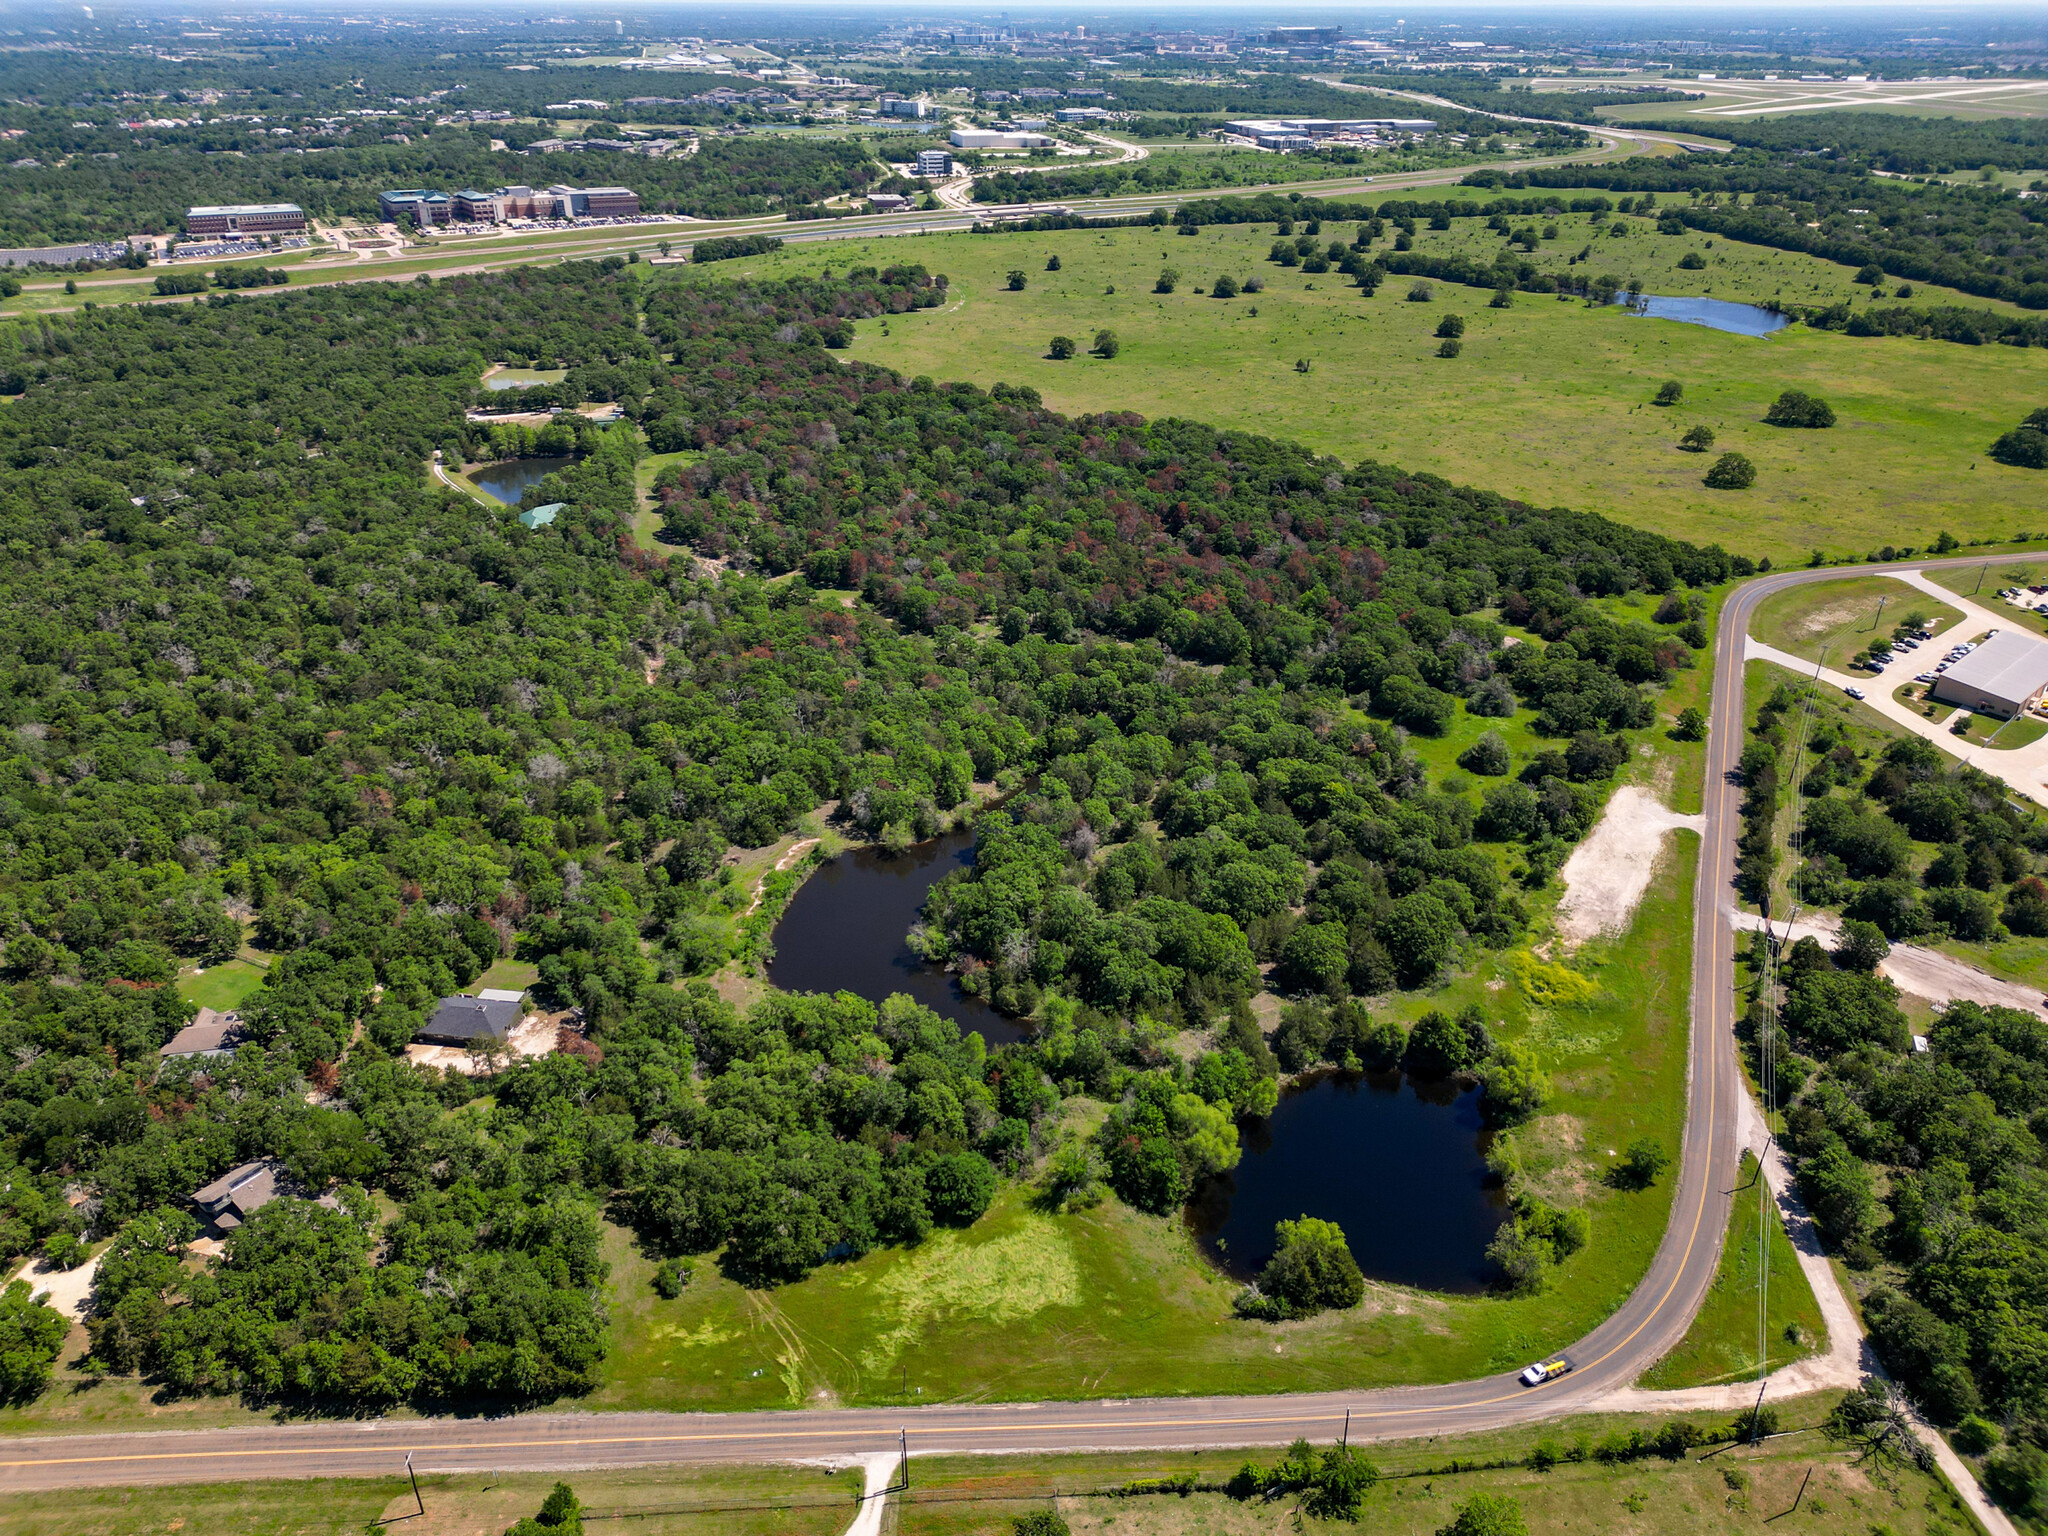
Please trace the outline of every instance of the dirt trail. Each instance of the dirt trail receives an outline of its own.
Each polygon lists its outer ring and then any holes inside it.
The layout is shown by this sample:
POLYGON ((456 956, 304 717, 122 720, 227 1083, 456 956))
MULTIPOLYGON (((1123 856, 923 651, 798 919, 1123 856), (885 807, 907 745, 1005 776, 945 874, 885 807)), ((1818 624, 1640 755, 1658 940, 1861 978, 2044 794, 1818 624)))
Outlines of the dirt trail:
POLYGON ((768 873, 785 871, 792 867, 803 855, 820 842, 820 838, 810 838, 799 841, 777 860, 770 871, 765 871, 751 903, 738 917, 743 920, 757 910, 764 898, 766 877, 768 873))
POLYGON ((1642 786, 1626 785, 1617 791, 1593 831, 1568 858, 1561 872, 1567 891, 1557 910, 1558 932, 1567 951, 1599 935, 1624 931, 1649 884, 1666 833, 1677 829, 1704 830, 1704 816, 1674 813, 1642 786))

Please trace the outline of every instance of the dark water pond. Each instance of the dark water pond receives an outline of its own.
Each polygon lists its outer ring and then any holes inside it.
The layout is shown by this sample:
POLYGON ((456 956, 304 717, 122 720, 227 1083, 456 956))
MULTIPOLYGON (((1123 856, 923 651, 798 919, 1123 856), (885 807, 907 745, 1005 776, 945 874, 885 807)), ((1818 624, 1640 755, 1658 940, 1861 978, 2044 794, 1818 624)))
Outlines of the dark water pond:
POLYGON ((539 483, 546 475, 564 469, 575 462, 574 456, 544 456, 509 460, 482 466, 468 473, 468 478, 488 495, 509 506, 516 506, 528 488, 539 483))
POLYGON ((878 1004, 893 993, 905 993, 993 1045, 1023 1039, 1028 1031, 980 1000, 964 994, 951 974, 925 964, 906 944, 906 934, 919 917, 928 889, 940 878, 973 862, 973 834, 962 831, 919 843, 900 855, 864 848, 825 862, 800 886, 772 934, 776 954, 767 971, 772 984, 788 991, 849 991, 878 1004))
POLYGON ((1502 1192, 1491 1184, 1484 1160, 1486 1138, 1475 1088, 1412 1083, 1398 1075, 1330 1073, 1282 1096, 1271 1118, 1241 1124, 1243 1154, 1238 1167, 1198 1188, 1187 1219, 1204 1248, 1235 1278, 1250 1279, 1271 1258, 1275 1221, 1308 1215, 1338 1223, 1367 1278, 1445 1292, 1468 1293, 1484 1289, 1493 1273, 1484 1251, 1509 1213, 1502 1192))
MULTIPOLYGON (((1635 302, 1632 312, 1645 317, 1671 319, 1747 336, 1766 336, 1792 324, 1790 317, 1758 306, 1702 297, 1670 297, 1643 294, 1635 302)), ((1624 295, 1617 303, 1629 303, 1624 295)))

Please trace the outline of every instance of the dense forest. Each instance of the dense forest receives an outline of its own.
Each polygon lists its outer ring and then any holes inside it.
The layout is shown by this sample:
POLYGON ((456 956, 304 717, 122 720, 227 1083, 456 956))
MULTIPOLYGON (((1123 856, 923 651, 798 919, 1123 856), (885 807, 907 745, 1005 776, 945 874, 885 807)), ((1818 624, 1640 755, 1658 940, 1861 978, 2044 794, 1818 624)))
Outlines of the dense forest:
MULTIPOLYGON (((1046 1174, 1076 1199, 1101 1186, 1157 1210, 1236 1157, 1236 1115, 1270 1106, 1275 1062, 1242 1004, 1263 956, 1304 996, 1286 1045, 1291 1063, 1412 1057, 1417 1070, 1482 1073, 1503 1122, 1540 1101, 1541 1071, 1472 1020, 1434 1022, 1406 1044, 1356 1003, 1521 932, 1520 886, 1546 881, 1655 707, 1647 691, 1705 642, 1685 592, 1747 568, 1724 553, 1193 423, 1058 416, 1025 390, 946 388, 840 360, 847 322, 938 301, 942 282, 913 267, 749 286, 662 279, 616 259, 507 274, 89 311, 0 336, 5 625, 0 783, 0 1245, 13 1253, 111 1234, 91 1330, 97 1368, 147 1373, 170 1388, 333 1403, 552 1398, 597 1380, 606 1346, 602 1220, 761 1284, 975 1215, 1040 1153, 1063 1094, 1105 1097, 1114 1129, 1046 1174), (778 996, 741 1016, 691 977, 720 963, 742 893, 719 865, 836 800, 852 830, 893 841, 961 813, 976 779, 1025 789, 980 828, 984 862, 935 902, 920 941, 1036 1031, 995 1051, 918 1007, 778 996), (490 451, 503 429, 464 420, 485 364, 544 348, 570 369, 569 393, 621 401, 628 423, 574 434, 584 456, 531 493, 567 503, 542 530, 430 482, 426 458, 490 451), (556 1054, 472 1076, 411 1066, 401 1054, 428 1008, 508 952, 538 964, 542 1000, 582 1010, 556 1054), (252 943, 271 960, 231 1061, 156 1061, 187 1016, 176 974, 252 943), (1484 787, 1435 787, 1404 743, 1460 713, 1528 716, 1557 743, 1511 777, 1505 752, 1473 758, 1484 787), (195 1269, 190 1191, 250 1156, 278 1158, 291 1187, 195 1269), (700 455, 662 483, 669 529, 731 569, 712 581, 630 539, 641 432, 700 455), (1616 624, 1589 598, 1644 588, 1667 595, 1657 624, 1616 624), (1161 1044, 1176 1026, 1206 1032, 1192 1062, 1161 1044)), ((1547 1253, 1518 1238, 1504 1281, 1539 1284, 1547 1253)), ((33 1307, 14 1332, 48 1339, 33 1307)), ((1527 1231, 1558 1226, 1531 1200, 1527 1231)))
POLYGON ((1751 804, 1762 808, 1742 841, 1743 878, 1753 895, 1772 880, 1772 807, 1792 802, 1798 863, 1791 884, 1806 908, 1832 909, 1844 919, 1832 952, 1809 937, 1792 944, 1776 966, 1777 985, 1767 990, 1760 946, 1753 952, 1753 1001, 1742 1028, 1754 1060, 1771 1055, 1781 1099, 1787 1100, 1786 1136, 1813 1213, 1841 1250, 1862 1292, 1863 1316, 1885 1361, 1940 1424, 1952 1426, 1975 1415, 2014 1424, 2023 1449, 2048 1413, 2048 1175, 2042 1170, 2041 1137, 2048 1132, 2048 1028, 2035 1015, 1962 1001, 1910 1028, 1892 982, 1874 971, 1894 941, 2000 943, 2011 935, 2048 936, 2047 829, 1997 782, 1917 737, 1874 738, 1829 721, 1803 690, 1782 683, 1760 705, 1741 769, 1751 804), (1925 1029, 1925 1050, 1916 1048, 1909 1028, 1925 1029))
POLYGON ((657 159, 605 151, 524 155, 489 148, 497 125, 426 130, 416 127, 409 145, 382 142, 388 125, 353 128, 341 139, 317 138, 297 146, 255 140, 238 124, 229 133, 153 130, 146 146, 124 131, 68 132, 87 146, 58 152, 40 166, 0 169, 0 245, 31 246, 181 231, 188 205, 280 201, 299 203, 313 219, 377 220, 379 189, 421 185, 448 190, 516 184, 627 185, 640 194, 643 210, 715 219, 761 214, 867 188, 885 174, 865 147, 845 140, 750 137, 707 139, 694 154, 657 159))

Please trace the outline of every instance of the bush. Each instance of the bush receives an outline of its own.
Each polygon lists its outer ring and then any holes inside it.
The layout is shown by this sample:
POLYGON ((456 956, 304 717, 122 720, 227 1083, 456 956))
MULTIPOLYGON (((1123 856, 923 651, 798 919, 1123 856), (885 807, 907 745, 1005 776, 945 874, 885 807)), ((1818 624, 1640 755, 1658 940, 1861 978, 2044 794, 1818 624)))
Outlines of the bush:
POLYGON ((1710 488, 1723 489, 1747 489, 1755 483, 1756 471, 1753 462, 1740 452, 1731 452, 1722 454, 1703 478, 1703 483, 1710 488))
POLYGON ((1496 289, 1489 303, 1489 308, 1504 309, 1512 307, 1512 289, 1505 286, 1496 289))
POLYGON ((926 1188, 931 1214, 943 1224, 969 1226, 989 1207, 1000 1181, 996 1170, 986 1157, 975 1151, 963 1151, 939 1157, 926 1170, 926 1188))
POLYGON ((1956 1448, 1965 1455, 1980 1456, 1986 1454, 1999 1443, 2001 1433, 1997 1425, 1978 1415, 1970 1415, 1963 1418, 1952 1433, 1952 1440, 1956 1448))
POLYGON ((1010 269, 1007 274, 1007 286, 1009 291, 1021 291, 1025 289, 1027 281, 1027 274, 1022 269, 1010 269))
POLYGON ((1120 350, 1120 340, 1115 331, 1106 328, 1098 331, 1095 336, 1093 349, 1096 355, 1106 360, 1115 358, 1120 350))
POLYGON ((1076 344, 1073 339, 1062 335, 1057 335, 1050 339, 1049 356, 1056 360, 1065 360, 1073 358, 1076 353, 1076 344))
POLYGON ((1053 1511, 1036 1511, 1013 1519, 1013 1536, 1071 1536, 1071 1527, 1064 1517, 1053 1511))
POLYGON ((1508 773, 1512 765, 1511 753, 1499 732, 1490 730, 1485 732, 1457 757, 1458 766, 1469 772, 1487 777, 1498 777, 1508 773))
POLYGON ((1409 302, 1430 302, 1433 298, 1433 287, 1428 281, 1417 281, 1411 287, 1406 297, 1409 302))
POLYGON ((1667 380, 1659 386, 1652 403, 1659 406, 1668 407, 1678 404, 1683 395, 1683 384, 1676 380, 1667 380))
POLYGON ((1480 1493, 1473 1495, 1460 1504, 1452 1520, 1438 1530, 1437 1536, 1527 1536, 1528 1527, 1519 1503, 1509 1495, 1480 1493))
POLYGON ((1685 451, 1702 454, 1712 448, 1716 439, 1712 429, 1702 424, 1694 426, 1680 437, 1679 446, 1685 451))
POLYGON ((2010 466, 2037 469, 2048 468, 2048 433, 2032 427, 2022 427, 2004 434, 1992 444, 1989 453, 1994 460, 2010 466))
POLYGON ((1061 258, 1056 254, 1049 257, 1045 264, 1045 270, 1051 272, 1061 271, 1061 258))
POLYGON ((1435 355, 1441 358, 1454 358, 1460 355, 1463 343, 1456 339, 1446 339, 1440 342, 1435 355))
POLYGON ((1439 321, 1434 334, 1440 338, 1456 338, 1464 335, 1466 323, 1462 316, 1454 314, 1446 314, 1439 321))
POLYGON ((1648 1189, 1670 1164, 1670 1156, 1661 1143, 1649 1138, 1640 1138, 1630 1143, 1621 1160, 1610 1172, 1609 1179, 1616 1187, 1635 1190, 1648 1189))
POLYGON ((1212 285, 1211 292, 1212 296, 1225 299, 1237 297, 1240 285, 1234 277, 1228 275, 1218 276, 1212 285))
POLYGON ((1153 291, 1160 294, 1170 294, 1175 291, 1180 275, 1176 268, 1169 267, 1162 269, 1155 283, 1153 291))
POLYGON ((1984 1481, 1986 1487, 1999 1504, 2017 1514, 2032 1515, 2048 1507, 2048 1453, 2030 1444, 2014 1444, 1998 1453, 1986 1463, 1984 1481))
POLYGON ((1703 256, 1697 252, 1687 252, 1677 263, 1678 267, 1683 270, 1695 271, 1704 269, 1706 262, 1703 256))
POLYGON ((1696 706, 1689 706, 1678 715, 1671 734, 1676 739, 1682 741, 1697 741, 1705 738, 1708 722, 1703 711, 1696 706))
POLYGON ((652 1280, 653 1288, 663 1299, 677 1299, 694 1278, 694 1266, 687 1261, 671 1258, 658 1265, 652 1280))
POLYGON ((1764 419, 1767 424, 1784 427, 1815 429, 1832 427, 1836 422, 1835 414, 1825 401, 1797 390, 1789 390, 1782 393, 1768 410, 1764 419))

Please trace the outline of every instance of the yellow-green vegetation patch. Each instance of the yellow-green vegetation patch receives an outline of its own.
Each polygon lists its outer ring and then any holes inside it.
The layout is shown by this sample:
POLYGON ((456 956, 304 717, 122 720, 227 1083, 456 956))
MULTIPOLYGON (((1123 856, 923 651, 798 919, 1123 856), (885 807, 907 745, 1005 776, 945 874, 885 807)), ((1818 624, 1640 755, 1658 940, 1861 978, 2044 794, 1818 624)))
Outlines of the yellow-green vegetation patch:
POLYGON ((1539 1007, 1574 1006, 1589 1003, 1598 990, 1591 979, 1568 966, 1539 958, 1530 950, 1520 950, 1509 955, 1508 965, 1517 983, 1533 1005, 1539 1007))
POLYGON ((1785 1231, 1774 1199, 1759 1178, 1755 1158, 1745 1151, 1721 1257, 1712 1286, 1684 1340, 1639 1379, 1638 1385, 1656 1391, 1711 1385, 1756 1376, 1760 1344, 1764 1351, 1764 1370, 1773 1371, 1827 1350, 1827 1331, 1818 1304, 1785 1231), (1759 1337, 1759 1300, 1767 1302, 1759 1337), (1768 1276, 1760 1296, 1759 1276, 1768 1276))
POLYGON ((868 1371, 884 1370, 903 1349, 913 1345, 929 1322, 949 1317, 974 1317, 994 1324, 1016 1322, 1053 1307, 1072 1308, 1083 1302, 1081 1275, 1066 1234, 1050 1219, 1020 1209, 1012 1214, 1013 1227, 996 1235, 942 1232, 908 1253, 901 1264, 881 1275, 872 1285, 875 1304, 892 1321, 861 1354, 861 1366, 868 1371))

